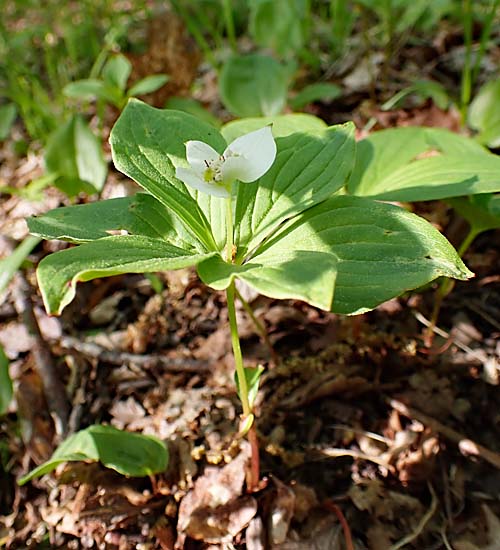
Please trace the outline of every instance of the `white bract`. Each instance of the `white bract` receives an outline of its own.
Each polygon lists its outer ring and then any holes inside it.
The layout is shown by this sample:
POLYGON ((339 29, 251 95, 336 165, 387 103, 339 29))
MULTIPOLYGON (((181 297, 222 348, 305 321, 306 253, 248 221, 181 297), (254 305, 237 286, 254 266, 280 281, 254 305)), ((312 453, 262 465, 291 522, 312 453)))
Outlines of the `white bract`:
POLYGON ((249 133, 234 140, 221 155, 209 145, 200 141, 186 141, 186 156, 189 166, 188 168, 176 167, 176 177, 197 190, 214 196, 226 198, 231 196, 231 186, 236 180, 247 183, 255 181, 267 172, 274 162, 276 155, 276 145, 269 125, 258 130, 249 133))

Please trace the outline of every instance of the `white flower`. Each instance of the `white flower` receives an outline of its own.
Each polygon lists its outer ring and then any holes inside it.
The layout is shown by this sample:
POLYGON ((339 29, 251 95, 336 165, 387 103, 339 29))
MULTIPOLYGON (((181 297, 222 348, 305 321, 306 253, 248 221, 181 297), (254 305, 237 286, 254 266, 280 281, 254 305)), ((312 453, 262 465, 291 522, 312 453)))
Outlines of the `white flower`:
POLYGON ((274 162, 276 155, 276 145, 269 125, 258 130, 249 133, 234 140, 221 155, 209 145, 200 141, 186 141, 186 155, 189 167, 185 168, 180 167, 176 168, 176 177, 191 187, 214 196, 226 198, 231 196, 231 185, 236 180, 247 183, 255 181, 267 172, 274 162))

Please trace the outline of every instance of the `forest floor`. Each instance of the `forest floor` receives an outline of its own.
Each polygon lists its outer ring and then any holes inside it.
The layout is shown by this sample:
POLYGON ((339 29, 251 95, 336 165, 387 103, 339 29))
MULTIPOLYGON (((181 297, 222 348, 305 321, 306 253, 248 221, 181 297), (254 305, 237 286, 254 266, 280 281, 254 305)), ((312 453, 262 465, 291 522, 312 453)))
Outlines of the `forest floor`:
MULTIPOLYGON (((16 276, 0 306, 0 340, 10 360, 16 395, 8 414, 0 419, 0 547, 21 548, 202 549, 231 548, 300 550, 349 548, 377 550, 417 549, 500 550, 500 411, 498 406, 500 309, 500 234, 497 230, 478 237, 463 259, 476 278, 456 285, 443 304, 430 347, 427 326, 436 296, 437 284, 386 303, 371 312, 353 318, 320 311, 301 302, 271 300, 242 289, 267 331, 273 351, 263 342, 243 309, 238 312, 245 364, 266 366, 257 405, 257 426, 260 445, 262 488, 249 495, 244 480, 249 458, 248 443, 235 437, 240 409, 235 390, 230 336, 224 295, 204 287, 190 269, 158 274, 154 281, 137 275, 116 276, 79 285, 76 298, 58 319, 45 315, 33 268, 43 256, 66 244, 42 242, 30 257, 32 263, 16 276), (71 395, 70 432, 98 422, 157 436, 168 443, 170 460, 167 472, 147 478, 126 478, 95 463, 75 462, 60 466, 56 472, 19 487, 15 480, 49 457, 59 442, 49 405, 40 372, 40 361, 52 361, 71 395), (33 335, 34 319, 41 332, 33 335)), ((0 253, 7 255, 13 239, 22 240, 26 231, 24 217, 61 205, 63 197, 50 188, 39 203, 4 194, 0 201, 0 253)), ((416 124, 457 128, 457 116, 426 104, 410 111, 370 112, 377 120, 377 128, 416 124)), ((7 141, 1 151, 1 178, 20 187, 42 173, 41 155, 17 159, 7 141)), ((464 224, 443 202, 413 204, 414 210, 431 221, 457 246, 464 235, 464 224)), ((128 193, 132 184, 115 171, 109 177, 103 197, 128 193)), ((333 115, 325 105, 310 109, 332 124, 344 118, 337 107, 333 115)), ((367 115, 358 109, 353 115, 360 128, 367 115)))

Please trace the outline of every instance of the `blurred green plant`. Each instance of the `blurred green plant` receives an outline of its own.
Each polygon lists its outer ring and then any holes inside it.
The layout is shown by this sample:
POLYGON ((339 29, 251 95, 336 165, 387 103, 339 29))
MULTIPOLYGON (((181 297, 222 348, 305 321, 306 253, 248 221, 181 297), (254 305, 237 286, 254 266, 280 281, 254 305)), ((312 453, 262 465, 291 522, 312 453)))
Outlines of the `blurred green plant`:
POLYGON ((168 80, 168 76, 164 74, 151 75, 144 78, 133 84, 131 87, 127 88, 127 83, 132 70, 132 66, 129 60, 123 55, 117 54, 110 58, 103 67, 101 78, 91 78, 79 80, 68 84, 64 87, 63 92, 66 97, 83 100, 91 100, 96 99, 113 105, 120 110, 124 108, 129 98, 154 92, 163 86, 168 80))
POLYGON ((80 115, 73 115, 67 122, 50 136, 45 149, 45 165, 47 173, 51 176, 54 184, 70 197, 74 196, 83 191, 88 194, 92 194, 101 190, 106 179, 107 171, 107 165, 104 159, 100 141, 93 133, 88 125, 80 115))
POLYGON ((41 239, 30 235, 23 240, 9 256, 0 260, 0 299, 4 293, 11 279, 21 266, 28 256, 41 240, 41 239))
POLYGON ((0 106, 0 141, 1 141, 7 138, 15 121, 17 114, 17 106, 13 103, 8 103, 0 106))
POLYGON ((306 43, 309 34, 310 20, 310 0, 248 0, 249 12, 249 32, 255 43, 262 48, 269 48, 282 58, 288 58, 297 55, 306 43))
POLYGON ((0 344, 0 416, 6 413, 13 395, 13 387, 9 372, 9 360, 0 344))
POLYGON ((149 16, 146 0, 135 0, 128 9, 117 10, 114 4, 105 0, 83 0, 76 5, 68 0, 47 0, 41 10, 38 0, 4 0, 0 28, 0 96, 15 104, 30 137, 43 142, 67 117, 70 110, 62 93, 63 88, 70 82, 101 68, 110 52, 124 45, 130 26, 149 16))
POLYGON ((473 99, 468 110, 468 122, 469 126, 478 132, 476 138, 481 143, 491 148, 500 148, 500 78, 486 83, 479 90, 473 99))
POLYGON ((228 110, 239 117, 269 116, 281 113, 285 107, 290 76, 289 68, 270 57, 256 54, 241 56, 232 56, 223 66, 219 76, 219 90, 222 101, 228 110))

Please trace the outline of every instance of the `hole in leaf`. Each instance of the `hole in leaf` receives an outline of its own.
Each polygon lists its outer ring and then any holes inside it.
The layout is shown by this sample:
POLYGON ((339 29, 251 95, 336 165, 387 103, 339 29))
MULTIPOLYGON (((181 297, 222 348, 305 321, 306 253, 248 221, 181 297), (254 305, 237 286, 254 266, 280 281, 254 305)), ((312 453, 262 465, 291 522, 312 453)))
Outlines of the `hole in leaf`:
POLYGON ((127 230, 123 229, 118 229, 114 230, 112 229, 110 230, 106 230, 106 233, 112 236, 122 236, 129 235, 129 233, 127 230))
POLYGON ((412 161, 422 160, 422 159, 434 157, 443 155, 441 151, 435 148, 432 148, 427 150, 420 153, 413 158, 412 161))

